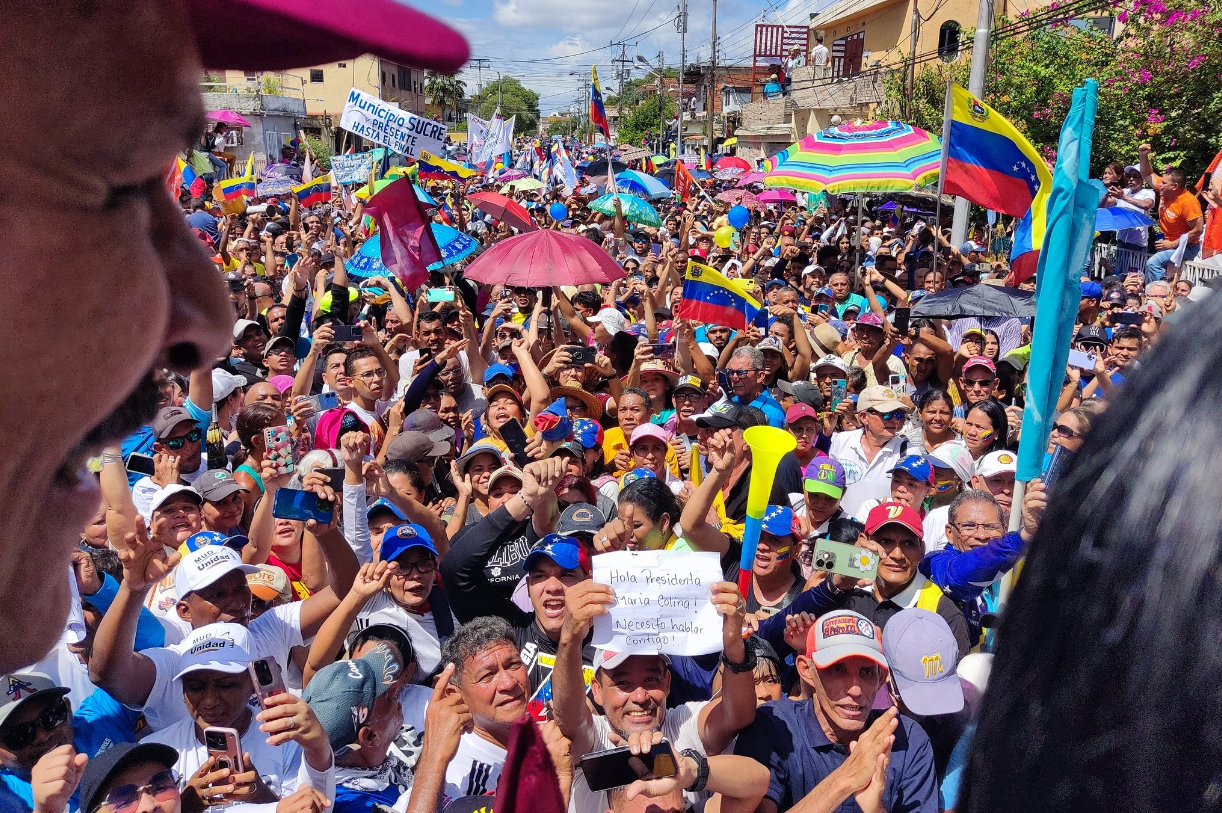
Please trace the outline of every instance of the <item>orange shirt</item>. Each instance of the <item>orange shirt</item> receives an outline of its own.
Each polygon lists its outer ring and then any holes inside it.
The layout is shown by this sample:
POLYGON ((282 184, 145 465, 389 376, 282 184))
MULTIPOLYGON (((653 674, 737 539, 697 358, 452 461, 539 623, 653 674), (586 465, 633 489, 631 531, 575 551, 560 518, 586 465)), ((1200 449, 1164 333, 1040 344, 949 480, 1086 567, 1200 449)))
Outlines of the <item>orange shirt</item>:
MULTIPOLYGON (((1189 222, 1202 218, 1202 212, 1199 202, 1195 196, 1187 191, 1182 191, 1176 198, 1169 200, 1165 195, 1161 198, 1159 208, 1159 221, 1165 239, 1175 241, 1191 230, 1189 222)), ((1199 237, 1195 240, 1189 240, 1193 244, 1199 242, 1199 237)))

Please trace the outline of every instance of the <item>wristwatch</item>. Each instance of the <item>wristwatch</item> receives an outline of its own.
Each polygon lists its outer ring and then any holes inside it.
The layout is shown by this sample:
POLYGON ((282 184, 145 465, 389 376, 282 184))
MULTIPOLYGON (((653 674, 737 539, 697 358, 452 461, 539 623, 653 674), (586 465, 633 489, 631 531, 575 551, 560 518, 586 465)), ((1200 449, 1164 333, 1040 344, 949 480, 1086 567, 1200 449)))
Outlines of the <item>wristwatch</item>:
POLYGON ((744 642, 745 657, 743 663, 735 663, 727 659, 723 651, 720 658, 721 664, 732 673, 739 674, 753 671, 757 663, 756 648, 749 639, 744 642))
POLYGON ((690 758, 696 763, 697 769, 697 774, 693 784, 685 789, 687 792, 697 793, 701 792, 706 788, 709 776, 709 766, 707 758, 699 752, 693 749, 686 749, 681 751, 681 755, 690 758))

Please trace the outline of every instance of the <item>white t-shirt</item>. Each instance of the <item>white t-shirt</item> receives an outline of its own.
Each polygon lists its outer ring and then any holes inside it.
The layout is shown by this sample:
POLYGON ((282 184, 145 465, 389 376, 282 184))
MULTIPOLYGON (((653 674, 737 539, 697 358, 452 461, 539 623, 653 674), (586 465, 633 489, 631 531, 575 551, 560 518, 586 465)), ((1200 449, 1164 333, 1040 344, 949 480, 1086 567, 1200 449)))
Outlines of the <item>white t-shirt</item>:
MULTIPOLYGON (((1146 245, 1148 238, 1148 227, 1136 227, 1118 230, 1116 238, 1118 242, 1146 245)), ((1144 201, 1154 203, 1156 195, 1152 189, 1143 188, 1128 196, 1144 201)), ((1149 215, 1150 211, 1124 200, 1120 200, 1114 205, 1138 212, 1145 215, 1149 215)))
POLYGON ((942 549, 948 545, 948 538, 946 532, 946 526, 949 520, 949 505, 932 509, 923 519, 924 537, 926 554, 942 549))
MULTIPOLYGON (((270 790, 281 798, 291 794, 304 785, 326 794, 327 798, 333 800, 335 791, 335 770, 333 766, 325 771, 316 771, 303 758, 303 751, 297 743, 290 742, 280 746, 268 746, 266 734, 258 730, 258 722, 253 719, 245 732, 239 732, 242 750, 250 755, 250 761, 270 790)), ((166 744, 174 748, 180 755, 174 768, 181 778, 180 787, 184 787, 208 758, 208 751, 204 743, 197 738, 195 720, 186 718, 150 735, 144 741, 166 744)), ((232 806, 268 809, 274 809, 274 804, 232 806)), ((258 713, 259 708, 251 706, 252 715, 258 713)))
MULTIPOLYGON (((667 710, 662 726, 663 735, 677 758, 681 751, 691 749, 708 756, 699 731, 699 716, 708 701, 698 701, 684 704, 667 710)), ((603 813, 610 808, 604 791, 591 791, 582 771, 577 767, 572 785, 569 813, 603 813)), ((595 716, 593 720, 596 733, 594 750, 599 751, 616 747, 610 740, 610 725, 604 716, 595 716)), ((684 799, 689 809, 700 809, 709 796, 707 792, 694 794, 684 791, 684 799)))
POLYGON ((864 429, 835 433, 832 439, 829 456, 841 463, 845 471, 847 485, 841 501, 841 508, 850 516, 861 517, 860 506, 871 498, 881 501, 889 500, 891 487, 890 471, 901 458, 900 449, 907 444, 902 435, 893 438, 877 452, 872 461, 867 462, 862 442, 864 429))
MULTIPOLYGON (((461 735, 456 754, 447 766, 442 797, 435 809, 443 810, 456 798, 469 795, 483 795, 495 791, 508 752, 494 743, 487 741, 474 732, 468 732, 461 735)), ((405 813, 412 793, 409 789, 396 803, 393 808, 396 813, 405 813)))
MULTIPOLYGON (((418 665, 414 683, 424 684, 440 663, 440 643, 436 625, 432 611, 419 615, 412 613, 397 605, 386 592, 382 591, 374 595, 359 614, 353 630, 363 629, 371 625, 381 623, 390 624, 406 631, 414 649, 418 665)), ((452 619, 453 629, 458 626, 457 619, 452 619)))
MULTIPOLYGON (((181 683, 175 680, 183 647, 182 643, 167 647, 147 649, 140 652, 152 660, 157 670, 154 684, 144 705, 137 709, 143 712, 151 730, 160 731, 187 717, 181 683)), ((305 645, 301 633, 301 601, 272 608, 247 625, 252 647, 251 658, 274 657, 285 672, 289 671, 291 647, 305 645)))

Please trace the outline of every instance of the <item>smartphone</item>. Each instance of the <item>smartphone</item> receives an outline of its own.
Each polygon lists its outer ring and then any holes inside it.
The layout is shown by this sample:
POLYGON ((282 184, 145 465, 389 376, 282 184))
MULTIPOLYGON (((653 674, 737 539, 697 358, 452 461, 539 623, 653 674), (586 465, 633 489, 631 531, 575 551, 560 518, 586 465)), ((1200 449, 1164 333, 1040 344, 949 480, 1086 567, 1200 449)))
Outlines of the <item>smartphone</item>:
POLYGON ((232 773, 245 773, 245 768, 239 735, 235 729, 222 727, 207 727, 204 732, 205 742, 209 755, 217 758, 215 768, 229 768, 232 773))
POLYGON ((648 775, 659 777, 674 776, 677 772, 677 764, 670 743, 664 740, 651 746, 649 754, 633 755, 627 746, 585 754, 580 761, 580 766, 591 791, 602 791, 630 784, 641 777, 630 761, 635 758, 643 763, 648 775))
POLYGON ((152 476, 156 473, 153 458, 149 455, 137 453, 133 453, 127 458, 126 467, 129 472, 142 474, 152 476))
POLYGON ((906 334, 909 329, 910 314, 911 312, 910 308, 896 308, 893 319, 893 326, 896 331, 902 334, 906 334))
POLYGON ((650 252, 653 256, 657 257, 661 257, 661 244, 651 243, 650 248, 650 252))
POLYGON ((869 549, 821 538, 816 544, 812 557, 812 568, 859 579, 875 579, 880 559, 877 553, 869 549))
POLYGON ((455 298, 454 291, 444 288, 428 288, 426 295, 426 302, 453 302, 455 298))
POLYGON ((327 392, 308 397, 312 414, 319 414, 337 408, 339 405, 338 395, 333 392, 327 392))
POLYGON ((276 491, 272 511, 272 517, 302 521, 314 520, 321 524, 329 524, 334 518, 334 505, 328 501, 320 500, 314 492, 287 488, 281 488, 276 491))
POLYGON ((328 477, 328 485, 338 494, 342 493, 346 469, 342 467, 333 467, 322 468, 314 469, 328 477))
POLYGON ((1085 370, 1093 370, 1095 366, 1096 357, 1089 353, 1074 349, 1069 349, 1068 362, 1070 366, 1085 370))
POLYGON ((498 297, 499 299, 504 300, 508 299, 512 297, 512 289, 507 287, 503 287, 500 291, 498 297))
POLYGON ((511 419, 500 427, 500 435, 513 455, 515 463, 518 468, 524 468, 531 460, 526 451, 527 439, 521 424, 515 419, 511 419))
POLYGON ((333 341, 338 342, 360 342, 364 333, 360 326, 352 325, 333 325, 334 334, 333 341))
POLYGON ((1047 456, 1044 470, 1040 477, 1046 487, 1046 493, 1051 494, 1053 487, 1071 466, 1077 454, 1058 444, 1051 454, 1047 456))
POLYGON ((293 473, 295 465, 295 445, 290 431, 287 426, 276 426, 263 429, 266 450, 264 456, 266 460, 274 464, 278 474, 293 473))
POLYGON ((1111 312, 1111 321, 1116 324, 1120 324, 1134 326, 1141 326, 1144 317, 1139 313, 1117 312, 1111 312))
POLYGON ((896 390, 903 386, 904 380, 903 376, 896 374, 892 374, 889 378, 889 388, 896 390))
POLYGON ((596 350, 593 348, 573 345, 565 346, 565 351, 569 352, 572 364, 596 364, 596 350))
POLYGON ((826 303, 820 303, 816 305, 815 314, 825 314, 830 312, 830 306, 826 303))
POLYGON ((845 398, 847 394, 847 381, 843 380, 837 380, 832 382, 831 393, 831 404, 830 408, 833 412, 837 407, 845 398))
POLYGON ((648 345, 651 349, 655 359, 665 360, 674 359, 676 351, 675 345, 668 343, 662 343, 658 344, 652 344, 648 345))
POLYGON ((265 657, 251 662, 247 667, 261 704, 266 705, 266 699, 273 695, 286 692, 286 688, 283 680, 281 668, 276 660, 270 657, 265 657))

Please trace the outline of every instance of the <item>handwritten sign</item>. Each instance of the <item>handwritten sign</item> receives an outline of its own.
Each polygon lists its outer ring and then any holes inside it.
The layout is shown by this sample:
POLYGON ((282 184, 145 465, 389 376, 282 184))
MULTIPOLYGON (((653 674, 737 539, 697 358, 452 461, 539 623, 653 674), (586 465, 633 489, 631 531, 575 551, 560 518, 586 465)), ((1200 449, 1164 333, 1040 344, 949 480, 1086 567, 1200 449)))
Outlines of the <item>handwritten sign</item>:
POLYGON ((418 158, 421 150, 440 153, 448 131, 444 124, 411 113, 352 87, 341 116, 340 125, 345 130, 410 157, 418 158))
POLYGON ((264 182, 257 184, 257 195, 260 197, 268 197, 280 195, 287 195, 291 193, 294 182, 292 178, 273 178, 264 182))
POLYGON ((369 153, 347 155, 333 155, 330 160, 331 164, 331 170, 337 182, 342 184, 349 183, 364 183, 368 181, 373 162, 373 156, 369 153))
POLYGON ((595 617, 592 642, 594 646, 638 654, 668 654, 689 656, 712 653, 722 650, 722 619, 710 601, 712 584, 724 580, 717 553, 669 551, 622 551, 595 556, 593 560, 593 581, 613 587, 617 600, 609 613, 595 617))

